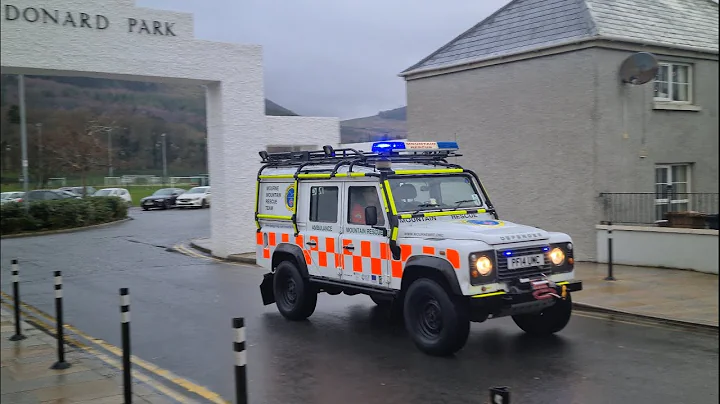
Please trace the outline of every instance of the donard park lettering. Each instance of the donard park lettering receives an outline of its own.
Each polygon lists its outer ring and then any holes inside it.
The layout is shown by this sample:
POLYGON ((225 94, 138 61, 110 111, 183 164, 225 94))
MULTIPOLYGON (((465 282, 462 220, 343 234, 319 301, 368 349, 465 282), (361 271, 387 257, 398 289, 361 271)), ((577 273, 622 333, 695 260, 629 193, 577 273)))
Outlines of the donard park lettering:
MULTIPOLYGON (((48 9, 40 7, 30 7, 20 8, 10 4, 6 4, 4 10, 4 21, 24 21, 30 23, 58 25, 65 27, 104 30, 111 26, 111 20, 107 17, 100 14, 91 15, 83 12, 63 11, 55 9, 48 9)), ((175 23, 161 21, 132 18, 125 18, 124 23, 129 33, 164 36, 176 36, 173 29, 175 23)))

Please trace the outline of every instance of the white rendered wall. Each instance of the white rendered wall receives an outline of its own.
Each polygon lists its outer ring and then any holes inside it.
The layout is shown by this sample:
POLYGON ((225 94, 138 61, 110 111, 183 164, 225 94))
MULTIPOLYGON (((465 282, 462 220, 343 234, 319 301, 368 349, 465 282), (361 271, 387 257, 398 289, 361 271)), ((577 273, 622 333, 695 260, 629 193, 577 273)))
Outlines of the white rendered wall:
MULTIPOLYGON (((623 226, 613 225, 612 229, 613 241, 613 262, 617 264, 672 268, 679 269, 688 269, 707 273, 718 274, 719 249, 718 244, 718 230, 630 226, 623 226)), ((607 225, 596 225, 597 261, 605 264, 608 260, 607 225)))
MULTIPOLYGON (((264 99, 262 54, 260 46, 212 42, 194 39, 192 18, 189 14, 135 7, 133 0, 21 0, 9 1, 1 0, 2 12, 0 57, 3 74, 34 74, 80 76, 143 81, 196 83, 207 86, 209 170, 213 187, 213 207, 211 211, 211 234, 214 254, 223 257, 231 254, 252 251, 254 247, 254 223, 253 214, 254 188, 259 150, 269 143, 302 144, 288 124, 276 125, 285 129, 268 130, 268 121, 264 113, 264 99), (61 16, 70 11, 75 17, 77 26, 26 21, 21 18, 9 22, 5 15, 9 5, 21 10, 26 8, 58 10, 61 16), (146 32, 129 32, 128 18, 147 21, 151 26, 153 21, 172 24, 173 35, 156 35, 146 32), (96 14, 104 16, 110 22, 106 29, 79 27, 80 12, 89 15, 91 26, 96 14), (269 133, 274 137, 286 137, 268 140, 269 133)), ((320 143, 336 143, 339 139, 339 132, 332 133, 329 129, 323 132, 327 139, 315 139, 320 143)), ((319 125, 313 118, 293 118, 301 127, 305 119, 310 119, 308 126, 319 125)))

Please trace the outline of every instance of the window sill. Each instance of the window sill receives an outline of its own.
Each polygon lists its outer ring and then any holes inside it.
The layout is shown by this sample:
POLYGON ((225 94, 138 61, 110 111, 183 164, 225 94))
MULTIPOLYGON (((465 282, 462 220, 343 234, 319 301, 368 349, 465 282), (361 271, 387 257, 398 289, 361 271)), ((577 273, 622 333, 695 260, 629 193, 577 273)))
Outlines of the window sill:
POLYGON ((696 105, 666 102, 655 101, 653 107, 654 110, 665 110, 688 111, 692 111, 697 112, 702 111, 702 107, 696 105))

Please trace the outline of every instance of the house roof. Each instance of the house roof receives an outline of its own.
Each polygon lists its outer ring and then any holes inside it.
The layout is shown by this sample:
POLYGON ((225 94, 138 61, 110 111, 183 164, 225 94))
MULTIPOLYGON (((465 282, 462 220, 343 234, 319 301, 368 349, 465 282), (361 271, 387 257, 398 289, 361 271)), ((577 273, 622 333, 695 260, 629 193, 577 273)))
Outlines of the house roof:
POLYGON ((514 0, 416 64, 402 72, 402 76, 421 71, 429 71, 464 63, 472 62, 591 39, 608 39, 689 49, 718 54, 718 3, 712 0, 514 0))

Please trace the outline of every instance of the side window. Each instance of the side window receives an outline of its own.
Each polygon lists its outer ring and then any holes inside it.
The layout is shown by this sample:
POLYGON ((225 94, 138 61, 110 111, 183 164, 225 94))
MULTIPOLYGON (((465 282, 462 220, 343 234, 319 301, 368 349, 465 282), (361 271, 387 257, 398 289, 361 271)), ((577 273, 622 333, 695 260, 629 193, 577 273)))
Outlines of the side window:
POLYGON ((311 186, 310 209, 310 216, 309 220, 313 222, 337 223, 338 213, 338 202, 339 188, 334 186, 311 186))
POLYGON ((358 225, 365 225, 365 207, 374 206, 377 208, 378 216, 378 226, 384 226, 383 206, 380 202, 377 190, 374 186, 356 186, 352 187, 349 187, 349 196, 348 200, 349 204, 347 223, 358 225))

